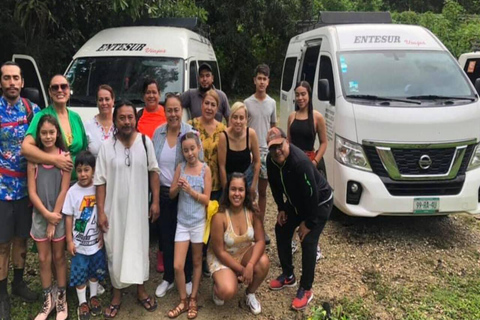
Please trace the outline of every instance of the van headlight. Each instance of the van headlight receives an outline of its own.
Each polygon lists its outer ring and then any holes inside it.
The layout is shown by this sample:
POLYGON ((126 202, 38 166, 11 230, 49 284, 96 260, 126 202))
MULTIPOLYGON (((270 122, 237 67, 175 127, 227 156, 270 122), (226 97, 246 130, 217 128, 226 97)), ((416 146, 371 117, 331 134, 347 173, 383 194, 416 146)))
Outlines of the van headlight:
POLYGON ((469 164, 467 168, 467 171, 470 170, 480 167, 480 144, 477 144, 471 157, 469 164))
POLYGON ((368 171, 372 171, 364 152, 362 146, 356 143, 347 140, 340 137, 341 136, 336 136, 335 143, 335 159, 341 163, 347 166, 358 169, 368 171))

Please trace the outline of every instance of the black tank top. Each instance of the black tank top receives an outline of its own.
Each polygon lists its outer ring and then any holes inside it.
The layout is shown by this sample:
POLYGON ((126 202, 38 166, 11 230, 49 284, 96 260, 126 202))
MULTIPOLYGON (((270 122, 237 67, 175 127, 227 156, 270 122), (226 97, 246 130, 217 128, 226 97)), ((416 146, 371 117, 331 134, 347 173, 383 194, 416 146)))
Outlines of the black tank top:
POLYGON ((231 150, 229 146, 229 139, 227 134, 224 130, 223 133, 225 134, 227 146, 226 163, 226 171, 227 175, 231 174, 234 172, 244 173, 247 170, 251 163, 251 157, 249 147, 249 129, 247 126, 246 141, 246 149, 239 151, 231 150))
POLYGON ((315 132, 312 132, 308 123, 308 119, 300 120, 296 119, 296 113, 295 118, 292 123, 290 127, 290 131, 291 143, 299 148, 304 151, 314 151, 315 136, 315 132))

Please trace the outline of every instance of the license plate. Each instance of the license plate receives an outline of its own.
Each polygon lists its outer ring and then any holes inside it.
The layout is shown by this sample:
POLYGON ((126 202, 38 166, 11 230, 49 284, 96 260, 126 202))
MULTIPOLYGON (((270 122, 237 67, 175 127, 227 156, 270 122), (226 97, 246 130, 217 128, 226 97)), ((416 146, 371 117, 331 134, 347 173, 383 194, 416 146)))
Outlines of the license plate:
POLYGON ((413 205, 413 213, 416 214, 431 214, 435 213, 439 211, 439 198, 414 198, 413 205))

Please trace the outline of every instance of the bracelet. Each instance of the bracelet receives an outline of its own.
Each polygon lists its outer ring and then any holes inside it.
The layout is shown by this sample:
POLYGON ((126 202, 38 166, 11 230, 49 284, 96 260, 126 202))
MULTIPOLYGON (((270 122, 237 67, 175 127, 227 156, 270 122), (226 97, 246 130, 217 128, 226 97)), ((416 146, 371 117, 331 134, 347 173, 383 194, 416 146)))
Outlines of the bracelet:
POLYGON ((197 193, 197 200, 195 201, 199 202, 200 195, 198 191, 197 193))
POLYGON ((315 161, 316 164, 318 164, 318 161, 315 159, 312 160, 315 161))

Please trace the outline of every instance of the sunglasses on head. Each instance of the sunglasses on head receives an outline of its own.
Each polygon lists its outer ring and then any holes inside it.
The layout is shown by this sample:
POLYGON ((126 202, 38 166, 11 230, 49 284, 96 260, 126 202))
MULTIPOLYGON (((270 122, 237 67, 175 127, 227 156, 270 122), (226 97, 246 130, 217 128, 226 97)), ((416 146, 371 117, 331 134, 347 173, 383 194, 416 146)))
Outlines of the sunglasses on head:
POLYGON ((69 84, 59 84, 61 85, 56 84, 55 85, 51 85, 50 88, 51 91, 58 91, 60 89, 63 91, 65 91, 69 89, 69 84))
POLYGON ((180 93, 176 92, 169 92, 165 94, 165 97, 166 99, 172 97, 180 97, 181 95, 180 93))

